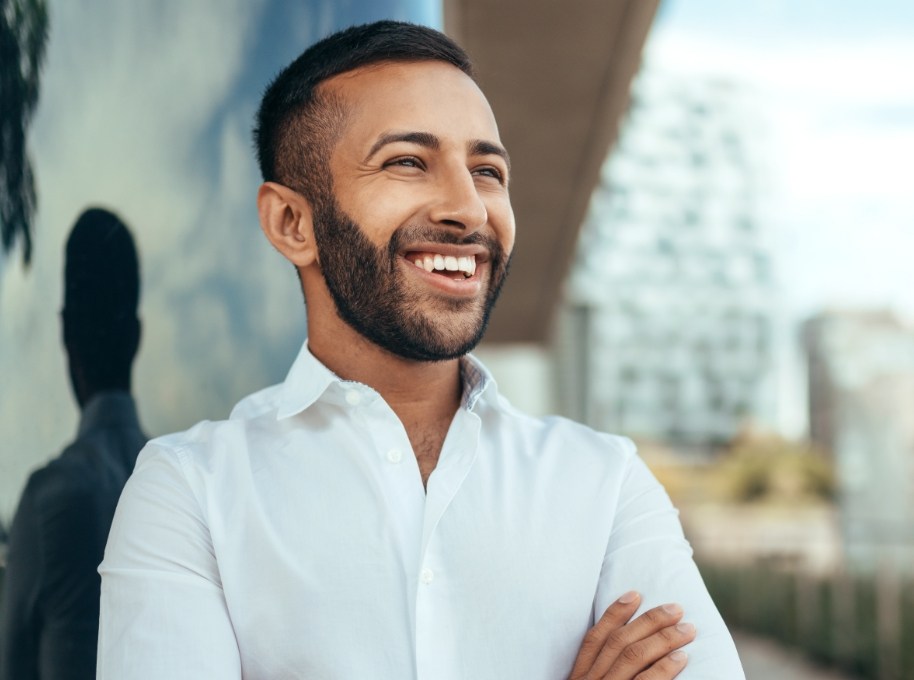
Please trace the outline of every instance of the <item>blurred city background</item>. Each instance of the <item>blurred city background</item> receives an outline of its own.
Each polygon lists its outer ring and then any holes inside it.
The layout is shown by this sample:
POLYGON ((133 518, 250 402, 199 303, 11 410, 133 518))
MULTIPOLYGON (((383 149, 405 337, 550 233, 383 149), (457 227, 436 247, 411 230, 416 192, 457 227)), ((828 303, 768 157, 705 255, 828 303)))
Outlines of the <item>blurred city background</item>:
MULTIPOLYGON (((48 0, 49 40, 28 142, 38 193, 30 262, 25 264, 22 235, 0 259, 0 532, 9 524, 28 472, 57 454, 75 433, 78 413, 69 389, 59 327, 63 242, 76 216, 89 204, 115 209, 134 230, 141 256, 144 335, 134 379, 141 420, 153 436, 221 417, 246 393, 282 379, 307 331, 295 275, 260 234, 253 198, 259 181, 249 139, 253 111, 269 78, 308 44, 336 27, 389 16, 442 27, 469 47, 517 167, 513 183, 519 242, 515 271, 479 355, 492 367, 501 388, 519 407, 536 413, 557 412, 632 438, 677 505, 710 590, 737 637, 750 680, 773 678, 914 678, 914 76, 914 5, 908 0, 873 0, 867 3, 696 0, 432 1, 157 0, 140 2, 48 0)), ((43 5, 39 0, 6 0, 4 7, 43 5)))

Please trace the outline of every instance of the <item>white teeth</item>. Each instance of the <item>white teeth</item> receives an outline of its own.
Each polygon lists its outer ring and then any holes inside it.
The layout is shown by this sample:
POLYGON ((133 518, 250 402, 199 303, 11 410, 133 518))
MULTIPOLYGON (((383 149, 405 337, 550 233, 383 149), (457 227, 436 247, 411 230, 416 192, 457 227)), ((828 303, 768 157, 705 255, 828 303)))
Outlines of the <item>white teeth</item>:
POLYGON ((425 270, 430 273, 436 270, 441 271, 455 271, 462 272, 466 278, 472 277, 476 271, 476 255, 459 257, 453 256, 446 256, 438 254, 422 254, 416 256, 412 261, 416 266, 425 270))

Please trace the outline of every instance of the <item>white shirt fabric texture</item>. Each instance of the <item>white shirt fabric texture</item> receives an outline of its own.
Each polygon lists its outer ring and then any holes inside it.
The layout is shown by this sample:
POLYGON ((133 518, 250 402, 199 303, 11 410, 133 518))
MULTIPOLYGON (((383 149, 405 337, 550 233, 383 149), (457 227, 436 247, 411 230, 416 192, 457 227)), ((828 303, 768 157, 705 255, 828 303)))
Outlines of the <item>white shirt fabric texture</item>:
POLYGON ((465 392, 425 491, 405 429, 387 403, 369 386, 339 379, 310 353, 305 344, 284 382, 243 399, 224 422, 202 422, 188 431, 155 439, 145 447, 121 497, 103 560, 98 675, 101 680, 261 680, 369 678, 377 680, 561 680, 568 676, 583 636, 610 603, 630 589, 643 593, 642 609, 678 601, 698 632, 679 680, 740 680, 744 677, 734 644, 699 575, 673 505, 627 439, 600 433, 561 417, 533 418, 516 411, 498 392, 492 376, 471 356, 461 361, 465 392))

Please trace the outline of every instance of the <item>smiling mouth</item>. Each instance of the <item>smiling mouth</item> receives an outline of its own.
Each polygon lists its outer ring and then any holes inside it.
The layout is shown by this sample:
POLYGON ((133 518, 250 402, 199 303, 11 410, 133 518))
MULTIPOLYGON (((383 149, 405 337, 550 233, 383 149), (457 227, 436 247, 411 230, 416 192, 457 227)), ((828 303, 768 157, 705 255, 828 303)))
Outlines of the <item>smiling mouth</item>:
POLYGON ((416 266, 430 273, 438 274, 456 280, 463 280, 473 277, 476 271, 476 255, 460 256, 460 257, 427 252, 412 252, 406 255, 406 259, 416 266))

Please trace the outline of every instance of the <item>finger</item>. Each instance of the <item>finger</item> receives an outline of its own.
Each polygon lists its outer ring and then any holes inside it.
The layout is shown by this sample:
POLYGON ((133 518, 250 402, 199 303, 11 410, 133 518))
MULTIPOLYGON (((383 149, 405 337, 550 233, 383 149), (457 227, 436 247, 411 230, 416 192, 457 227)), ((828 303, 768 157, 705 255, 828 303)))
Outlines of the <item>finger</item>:
POLYGON ((649 668, 635 676, 635 680, 671 680, 677 676, 686 666, 688 659, 688 654, 680 650, 676 650, 660 659, 649 668))
POLYGON ((626 624, 637 609, 640 603, 640 594, 633 590, 624 594, 611 604, 593 627, 588 631, 583 640, 570 676, 569 680, 573 680, 585 676, 591 668, 595 659, 603 648, 607 637, 613 632, 626 624))
POLYGON ((607 635, 603 646, 592 665, 592 673, 597 677, 601 677, 612 667, 616 660, 628 647, 635 644, 664 629, 675 625, 681 620, 683 613, 681 606, 671 603, 648 610, 624 626, 612 631, 607 635))
POLYGON ((617 658, 605 676, 605 680, 627 680, 640 671, 644 671, 674 651, 694 640, 696 633, 694 625, 687 623, 679 623, 656 632, 644 639, 627 646, 617 658))

